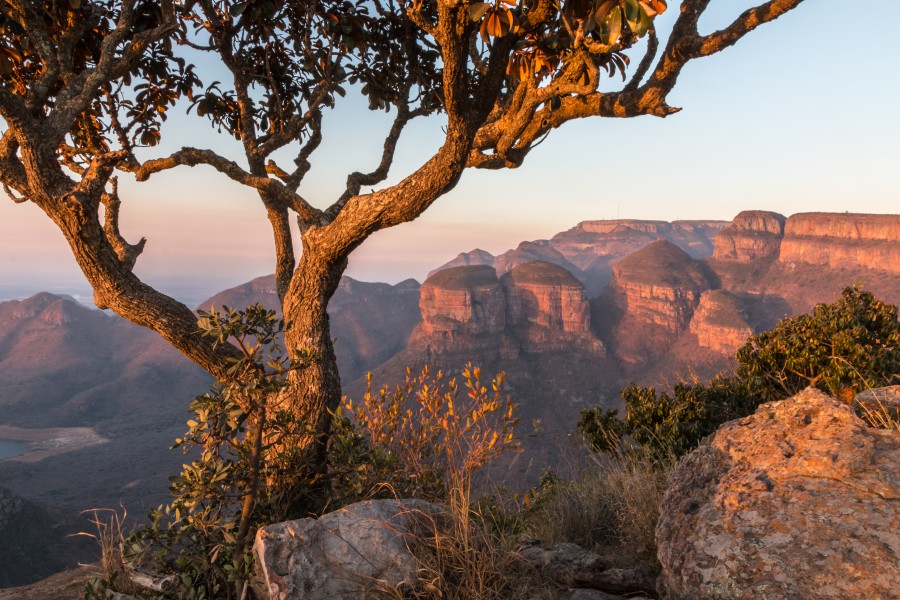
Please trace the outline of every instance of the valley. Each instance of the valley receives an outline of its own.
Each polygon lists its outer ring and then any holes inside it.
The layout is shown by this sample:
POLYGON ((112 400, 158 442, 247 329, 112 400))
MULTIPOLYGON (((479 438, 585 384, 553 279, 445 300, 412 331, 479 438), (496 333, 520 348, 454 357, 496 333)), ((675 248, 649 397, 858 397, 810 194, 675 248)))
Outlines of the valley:
MULTIPOLYGON (((809 310, 815 303, 833 301, 845 286, 858 283, 886 302, 900 304, 900 216, 810 213, 788 216, 750 210, 726 221, 586 221, 547 240, 529 241, 496 256, 476 248, 433 270, 422 284, 411 279, 394 285, 343 279, 328 309, 345 395, 361 398, 370 370, 375 386, 402 382, 407 369, 429 364, 454 374, 470 359, 487 373, 506 372, 507 391, 518 404, 524 453, 495 470, 497 479, 520 486, 533 482, 546 468, 565 469, 576 455, 574 429, 580 410, 594 406, 621 408, 619 389, 631 382, 665 388, 681 378, 707 378, 732 366, 734 352, 751 334, 771 328, 780 318, 809 310)), ((0 304, 0 439, 34 441, 20 432, 44 429, 81 432, 83 443, 64 446, 62 450, 0 459, 0 487, 35 510, 50 510, 71 529, 81 509, 124 505, 133 516, 166 501, 167 477, 177 472, 185 457, 167 449, 184 431, 188 401, 207 389, 212 379, 151 332, 60 296, 45 293, 0 304)), ((255 302, 278 307, 272 275, 220 292, 197 307, 242 307, 255 302)))

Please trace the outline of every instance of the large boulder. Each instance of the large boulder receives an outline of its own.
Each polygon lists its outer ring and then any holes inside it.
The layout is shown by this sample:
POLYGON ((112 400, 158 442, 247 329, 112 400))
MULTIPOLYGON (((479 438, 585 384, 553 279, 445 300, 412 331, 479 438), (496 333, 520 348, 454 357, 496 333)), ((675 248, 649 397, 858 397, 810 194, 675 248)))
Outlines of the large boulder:
POLYGON ((308 600, 363 597, 366 592, 378 588, 387 589, 414 586, 418 563, 408 547, 413 537, 434 527, 434 519, 439 517, 442 509, 437 505, 419 500, 372 500, 354 504, 316 519, 303 519, 274 524, 258 530, 254 546, 256 561, 256 591, 258 596, 272 600, 308 600))
POLYGON ((789 399, 761 405, 754 415, 725 424, 675 469, 661 507, 656 535, 661 566, 660 591, 668 598, 782 599, 787 598, 895 598, 900 585, 900 433, 868 427, 851 408, 812 388, 789 399))

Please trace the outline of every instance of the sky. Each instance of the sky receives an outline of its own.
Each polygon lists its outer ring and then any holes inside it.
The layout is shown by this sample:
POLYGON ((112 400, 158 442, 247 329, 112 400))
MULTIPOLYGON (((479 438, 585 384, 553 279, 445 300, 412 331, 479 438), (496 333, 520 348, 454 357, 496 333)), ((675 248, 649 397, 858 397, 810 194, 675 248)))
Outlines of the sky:
MULTIPOLYGON (((555 131, 529 155, 521 169, 505 171, 467 171, 458 185, 416 221, 377 233, 352 255, 347 275, 362 280, 394 283, 410 277, 422 281, 429 271, 464 251, 481 248, 497 255, 522 241, 547 238, 584 220, 626 218, 669 220, 732 218, 743 209, 766 209, 787 215, 808 211, 900 213, 900 114, 895 105, 900 93, 896 56, 900 49, 889 24, 900 22, 900 3, 889 0, 856 3, 834 0, 808 0, 798 9, 759 29, 720 54, 692 62, 685 68, 668 102, 684 110, 668 118, 594 119, 572 122, 555 131)), ((135 271, 140 278, 183 301, 196 303, 218 291, 275 270, 270 229, 256 195, 200 166, 165 173, 139 185, 122 176, 122 230, 127 239, 149 238, 135 271)), ((89 299, 89 289, 61 235, 35 205, 12 203, 0 193, 0 300, 47 290, 89 299)), ((358 100, 349 100, 325 119, 324 144, 312 159, 313 168, 300 192, 314 204, 323 208, 339 196, 348 172, 374 168, 391 117, 367 111, 358 100)), ((403 178, 438 147, 442 139, 440 117, 412 122, 402 138, 388 184, 403 178)), ((172 117, 163 132, 164 145, 154 150, 162 155, 184 145, 211 147, 238 159, 238 148, 190 119, 172 117)), ((701 34, 723 27, 752 3, 744 0, 715 0, 701 25, 701 34)), ((673 1, 656 24, 664 32, 678 13, 673 1)))

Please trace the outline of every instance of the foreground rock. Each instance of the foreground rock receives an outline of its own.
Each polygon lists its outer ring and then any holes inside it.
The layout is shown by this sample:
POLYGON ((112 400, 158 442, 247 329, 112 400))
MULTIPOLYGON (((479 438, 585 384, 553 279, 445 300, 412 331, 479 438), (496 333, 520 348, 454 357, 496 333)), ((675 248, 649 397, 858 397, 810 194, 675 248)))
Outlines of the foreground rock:
POLYGON ((871 428, 855 415, 853 409, 812 388, 788 400, 762 405, 753 416, 726 424, 676 468, 662 505, 656 534, 662 571, 660 586, 669 598, 779 599, 784 598, 894 598, 900 583, 900 432, 871 428))
POLYGON ((417 562, 408 547, 409 537, 434 528, 434 517, 442 512, 439 506, 419 500, 373 500, 355 504, 316 519, 304 519, 275 524, 261 529, 257 534, 254 546, 257 567, 255 591, 259 597, 273 600, 358 598, 370 590, 381 589, 388 590, 415 586, 417 562))

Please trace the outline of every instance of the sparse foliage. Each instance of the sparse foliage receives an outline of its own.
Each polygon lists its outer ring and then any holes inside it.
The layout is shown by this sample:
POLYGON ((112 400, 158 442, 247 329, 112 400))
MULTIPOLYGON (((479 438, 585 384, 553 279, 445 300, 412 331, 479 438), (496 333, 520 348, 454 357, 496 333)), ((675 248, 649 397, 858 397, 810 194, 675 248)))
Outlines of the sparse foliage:
MULTIPOLYGON (((720 376, 705 384, 679 383, 669 392, 658 393, 653 387, 644 388, 633 384, 622 390, 627 412, 624 421, 617 419, 617 412, 594 408, 582 412, 577 428, 596 451, 615 452, 629 439, 659 456, 680 456, 690 451, 724 422, 751 414, 759 404, 789 397, 809 386, 814 386, 849 402, 857 391, 894 384, 900 377, 900 328, 896 307, 876 299, 872 294, 857 287, 847 287, 837 302, 817 305, 811 313, 784 319, 771 330, 751 337, 737 352, 738 367, 734 376, 720 376)), ((876 426, 892 422, 870 411, 861 415, 876 426)))
POLYGON ((239 598, 253 564, 248 550, 257 526, 284 518, 297 499, 293 495, 304 492, 302 457, 292 451, 291 437, 309 434, 307 425, 298 421, 285 403, 278 403, 287 387, 287 373, 306 367, 313 358, 306 354, 287 357, 278 341, 284 326, 274 312, 257 305, 238 311, 224 307, 224 312, 200 312, 199 328, 217 344, 234 343, 242 355, 231 362, 229 385, 217 384, 209 393, 196 397, 190 408, 193 418, 188 421, 188 433, 174 445, 192 457, 180 474, 171 478, 172 503, 151 513, 150 524, 137 532, 131 554, 179 573, 186 598, 239 598))
POLYGON ((384 387, 373 391, 370 374, 367 390, 361 402, 345 401, 335 415, 336 423, 330 446, 329 463, 334 479, 333 494, 343 502, 377 496, 412 497, 447 501, 452 489, 461 482, 469 481, 474 473, 494 458, 505 452, 518 450, 519 445, 514 435, 515 424, 514 403, 502 392, 503 374, 497 375, 487 386, 482 383, 480 369, 469 364, 461 372, 459 380, 425 366, 417 376, 408 369, 405 383, 394 388, 384 387))

